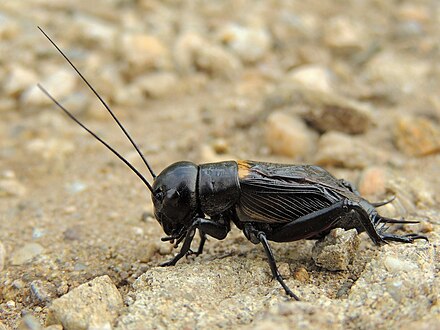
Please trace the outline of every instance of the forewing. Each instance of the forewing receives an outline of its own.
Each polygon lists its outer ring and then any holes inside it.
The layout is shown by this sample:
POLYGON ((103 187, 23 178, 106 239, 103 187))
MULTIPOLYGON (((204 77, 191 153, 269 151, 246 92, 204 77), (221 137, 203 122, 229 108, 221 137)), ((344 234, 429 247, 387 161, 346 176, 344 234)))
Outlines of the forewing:
POLYGON ((255 163, 259 166, 252 166, 254 163, 247 162, 246 172, 242 171, 239 177, 241 192, 240 202, 237 205, 237 211, 242 221, 252 221, 270 223, 282 223, 291 222, 303 216, 327 207, 340 200, 344 197, 342 193, 345 190, 339 186, 333 187, 326 182, 322 183, 305 175, 297 175, 305 170, 299 166, 292 166, 291 172, 287 166, 280 166, 281 171, 276 171, 273 164, 268 175, 265 171, 264 163, 255 163))

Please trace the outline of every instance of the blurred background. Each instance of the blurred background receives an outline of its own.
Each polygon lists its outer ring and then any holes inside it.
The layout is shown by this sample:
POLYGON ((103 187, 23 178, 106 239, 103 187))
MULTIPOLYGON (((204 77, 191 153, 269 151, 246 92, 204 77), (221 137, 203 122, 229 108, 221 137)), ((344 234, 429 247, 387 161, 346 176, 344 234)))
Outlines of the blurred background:
MULTIPOLYGON (((136 153, 88 88, 38 30, 38 25, 59 45, 116 113, 157 172, 175 161, 188 160, 198 163, 235 159, 249 159, 272 162, 317 164, 355 183, 363 195, 373 200, 381 200, 396 194, 396 202, 383 209, 386 215, 424 218, 417 230, 432 232, 435 224, 431 219, 438 215, 440 161, 440 3, 436 1, 281 1, 186 1, 120 0, 98 1, 3 1, 0 5, 0 316, 5 325, 16 326, 24 312, 44 321, 50 301, 99 274, 109 274, 121 292, 128 292, 133 281, 146 270, 172 255, 171 247, 160 245, 161 230, 153 218, 149 194, 122 163, 62 114, 35 86, 40 83, 83 122, 90 127, 145 173, 136 153), (34 296, 30 283, 48 293, 44 298, 34 296)), ((212 242, 207 254, 230 249, 244 242, 233 233, 230 242, 212 242)))

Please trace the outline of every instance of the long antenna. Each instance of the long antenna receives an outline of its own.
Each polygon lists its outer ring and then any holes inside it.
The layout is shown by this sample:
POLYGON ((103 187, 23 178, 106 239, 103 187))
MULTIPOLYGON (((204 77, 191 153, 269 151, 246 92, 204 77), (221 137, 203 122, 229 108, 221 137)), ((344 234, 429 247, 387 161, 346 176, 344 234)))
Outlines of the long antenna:
POLYGON ((96 96, 100 101, 101 103, 106 109, 115 121, 134 147, 140 156, 147 167, 153 178, 157 178, 151 167, 140 150, 137 145, 117 118, 107 104, 98 93, 87 80, 71 61, 49 36, 45 33, 41 27, 37 26, 42 33, 72 67, 84 82, 96 96))
POLYGON ((105 146, 111 151, 122 161, 140 178, 153 194, 153 190, 151 185, 141 173, 118 152, 106 142, 98 136, 92 131, 83 124, 71 113, 52 96, 41 84, 37 84, 38 88, 50 99, 63 111, 74 121, 84 129, 105 146))

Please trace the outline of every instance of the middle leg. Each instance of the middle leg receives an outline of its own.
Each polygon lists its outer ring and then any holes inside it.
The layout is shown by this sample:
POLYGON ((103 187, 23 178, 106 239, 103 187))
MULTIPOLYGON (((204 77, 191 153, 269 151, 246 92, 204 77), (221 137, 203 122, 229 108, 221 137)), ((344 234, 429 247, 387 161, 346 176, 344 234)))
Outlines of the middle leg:
POLYGON ((251 242, 257 244, 258 242, 262 244, 265 251, 272 274, 273 278, 275 278, 281 285, 285 291, 287 295, 288 295, 298 301, 300 300, 297 295, 294 294, 284 281, 284 280, 280 273, 276 264, 275 258, 266 237, 266 233, 255 228, 251 223, 247 223, 244 228, 244 232, 246 237, 251 240, 251 242))

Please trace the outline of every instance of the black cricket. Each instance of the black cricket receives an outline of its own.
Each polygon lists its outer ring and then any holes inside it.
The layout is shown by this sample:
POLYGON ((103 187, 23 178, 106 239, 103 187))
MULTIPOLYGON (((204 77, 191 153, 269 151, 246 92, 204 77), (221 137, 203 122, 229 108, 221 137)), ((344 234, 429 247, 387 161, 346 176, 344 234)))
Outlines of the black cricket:
POLYGON ((38 28, 73 68, 104 106, 130 141, 143 160, 153 178, 152 184, 131 164, 109 145, 80 122, 39 84, 38 86, 61 110, 103 144, 128 166, 143 182, 150 191, 154 205, 154 214, 167 236, 161 241, 170 241, 176 248, 183 241, 181 249, 176 256, 161 266, 172 266, 183 257, 192 254, 202 254, 207 235, 222 241, 231 229, 231 222, 237 226, 251 243, 263 245, 273 277, 279 282, 289 296, 299 300, 284 281, 277 268, 276 262, 268 241, 281 242, 288 242, 304 239, 318 239, 324 237, 334 228, 355 229, 359 232, 365 231, 377 246, 390 241, 410 243, 417 239, 427 239, 424 235, 412 234, 402 236, 386 232, 388 228, 387 224, 418 223, 411 221, 387 218, 378 214, 375 208, 389 203, 393 199, 379 203, 372 203, 361 197, 357 190, 347 181, 337 179, 321 167, 308 165, 287 165, 248 161, 229 161, 196 165, 191 162, 181 161, 168 166, 157 177, 133 140, 105 102, 96 91, 61 50, 39 26, 38 28), (191 249, 191 244, 197 230, 201 237, 199 247, 194 253, 191 249))

